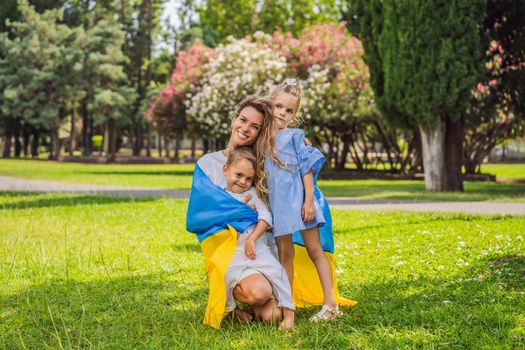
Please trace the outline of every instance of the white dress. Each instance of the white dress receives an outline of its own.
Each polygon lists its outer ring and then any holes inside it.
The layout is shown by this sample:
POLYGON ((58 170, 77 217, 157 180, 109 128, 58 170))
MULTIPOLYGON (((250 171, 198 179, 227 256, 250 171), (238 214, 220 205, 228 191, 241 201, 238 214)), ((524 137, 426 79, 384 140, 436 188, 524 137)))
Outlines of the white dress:
MULTIPOLYGON (((267 233, 261 236, 255 243, 256 259, 252 260, 247 257, 244 252, 244 244, 246 239, 256 226, 252 225, 244 232, 238 234, 237 244, 235 252, 226 272, 225 279, 227 294, 226 311, 231 312, 236 308, 236 304, 233 294, 233 290, 241 280, 248 276, 256 273, 260 273, 266 277, 271 285, 279 307, 284 307, 294 310, 295 308, 292 298, 291 290, 288 279, 287 273, 277 259, 277 251, 274 240, 271 234, 267 233)), ((199 159, 198 164, 211 181, 224 189, 226 186, 226 179, 223 173, 223 167, 226 162, 226 157, 220 150, 206 155, 199 159)), ((271 227, 272 223, 272 218, 271 213, 268 208, 257 195, 255 189, 251 189, 241 194, 237 194, 227 191, 231 195, 235 198, 242 201, 247 195, 252 195, 252 199, 247 203, 255 205, 259 220, 265 220, 271 227)))

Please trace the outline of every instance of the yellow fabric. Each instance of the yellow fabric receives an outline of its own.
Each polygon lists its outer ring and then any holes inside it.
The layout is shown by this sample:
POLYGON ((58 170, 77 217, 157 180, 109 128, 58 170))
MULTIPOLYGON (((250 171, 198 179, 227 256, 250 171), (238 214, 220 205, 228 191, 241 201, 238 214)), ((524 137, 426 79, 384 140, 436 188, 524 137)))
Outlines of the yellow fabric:
POLYGON ((228 224, 228 229, 217 233, 210 236, 200 243, 205 259, 205 265, 209 291, 208 302, 205 313, 204 324, 208 325, 214 328, 219 328, 225 312, 226 300, 226 293, 225 274, 235 251, 237 240, 237 231, 228 224))
MULTIPOLYGON (((293 293, 293 300, 296 307, 307 307, 313 305, 323 305, 323 292, 316 268, 309 256, 305 247, 295 245, 293 293)), ((337 285, 335 269, 335 261, 332 253, 325 252, 331 267, 334 292, 335 301, 340 305, 345 306, 355 306, 358 302, 341 297, 337 285)))
MULTIPOLYGON (((208 301, 205 313, 204 324, 208 325, 214 328, 219 328, 225 313, 226 299, 226 292, 225 275, 235 250, 237 242, 237 233, 235 229, 228 225, 228 229, 222 231, 210 236, 200 243, 205 259, 205 266, 209 290, 208 301)), ((320 281, 315 267, 308 255, 306 248, 296 245, 295 246, 293 293, 293 300, 296 307, 306 307, 314 305, 321 305, 323 302, 323 293, 320 281)), ((335 262, 332 253, 325 253, 331 266, 335 300, 339 305, 348 306, 354 306, 358 302, 341 297, 337 286, 335 270, 335 262)))

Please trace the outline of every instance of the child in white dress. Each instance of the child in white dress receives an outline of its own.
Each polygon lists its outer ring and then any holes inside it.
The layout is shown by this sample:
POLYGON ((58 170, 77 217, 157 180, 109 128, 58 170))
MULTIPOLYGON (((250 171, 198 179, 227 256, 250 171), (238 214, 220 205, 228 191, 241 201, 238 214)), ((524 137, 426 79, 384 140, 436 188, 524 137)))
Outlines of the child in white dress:
MULTIPOLYGON (((292 328, 294 324, 294 307, 291 290, 286 272, 277 259, 271 248, 272 237, 268 238, 268 233, 254 230, 256 225, 252 225, 244 232, 238 234, 237 246, 233 257, 226 272, 225 279, 227 294, 226 312, 234 311, 237 307, 234 296, 235 290, 240 281, 252 274, 260 273, 266 277, 271 284, 278 306, 282 311, 282 319, 281 328, 292 328)), ((272 226, 272 216, 266 204, 259 198, 253 185, 256 166, 256 157, 251 148, 239 148, 231 151, 223 169, 226 180, 226 192, 244 203, 247 196, 252 196, 246 205, 255 206, 258 216, 258 220, 264 220, 268 225, 272 226)))

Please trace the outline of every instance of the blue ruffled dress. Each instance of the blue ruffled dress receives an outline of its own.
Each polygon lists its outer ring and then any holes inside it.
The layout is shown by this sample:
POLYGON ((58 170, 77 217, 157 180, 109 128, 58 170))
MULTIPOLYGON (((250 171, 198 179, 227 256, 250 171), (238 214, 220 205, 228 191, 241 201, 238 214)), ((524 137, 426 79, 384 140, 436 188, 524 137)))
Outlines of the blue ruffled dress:
POLYGON ((324 163, 325 159, 322 153, 316 148, 306 145, 304 141, 305 137, 303 131, 299 129, 286 129, 280 131, 276 136, 276 152, 278 157, 287 167, 283 168, 268 158, 265 159, 265 167, 268 174, 269 202, 273 218, 273 236, 277 237, 293 233, 297 231, 324 225, 325 219, 316 197, 314 200, 316 214, 314 220, 304 223, 301 217, 301 212, 304 201, 304 189, 302 177, 310 170, 316 178, 324 163))

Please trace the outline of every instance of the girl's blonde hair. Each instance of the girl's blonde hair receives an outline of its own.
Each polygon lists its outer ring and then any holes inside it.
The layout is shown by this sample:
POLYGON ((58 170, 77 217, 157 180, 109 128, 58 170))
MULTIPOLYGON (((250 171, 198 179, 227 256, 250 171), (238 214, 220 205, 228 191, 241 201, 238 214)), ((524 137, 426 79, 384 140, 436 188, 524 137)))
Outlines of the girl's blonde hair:
POLYGON ((303 95, 301 87, 298 79, 294 78, 288 78, 274 88, 270 93, 268 98, 273 102, 279 93, 287 93, 297 98, 297 105, 295 110, 294 119, 295 122, 301 107, 302 99, 303 95))
MULTIPOLYGON (((269 118, 265 118, 261 132, 255 144, 256 155, 257 159, 257 193, 268 205, 268 197, 269 191, 267 187, 267 182, 268 174, 264 166, 265 158, 267 157, 281 167, 286 169, 286 166, 277 156, 275 148, 275 135, 279 132, 280 128, 273 115, 273 108, 269 118)), ((268 98, 271 102, 275 99, 279 93, 283 92, 288 93, 298 98, 295 114, 299 111, 302 99, 302 91, 299 83, 297 79, 293 78, 285 80, 271 91, 268 98)))

